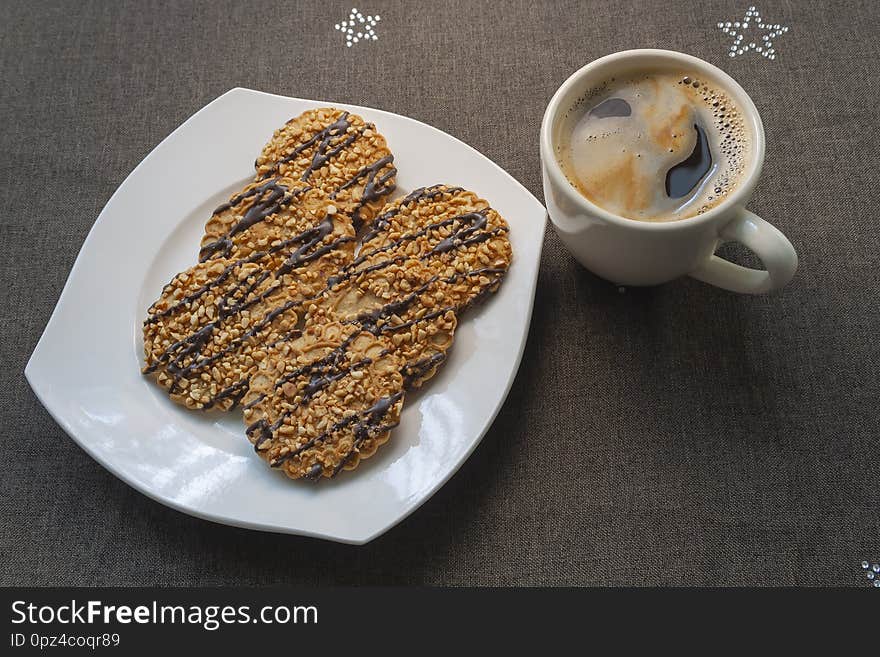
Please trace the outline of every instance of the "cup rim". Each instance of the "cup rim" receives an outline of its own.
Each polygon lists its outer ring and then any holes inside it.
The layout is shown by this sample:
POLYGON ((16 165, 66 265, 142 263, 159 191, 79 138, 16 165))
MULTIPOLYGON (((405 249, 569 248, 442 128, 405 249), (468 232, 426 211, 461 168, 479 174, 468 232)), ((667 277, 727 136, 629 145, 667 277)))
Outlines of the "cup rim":
POLYGON ((540 134, 540 151, 545 171, 570 202, 583 206, 592 214, 609 223, 628 228, 662 231, 681 230, 708 223, 727 213, 732 208, 745 205, 760 174, 765 154, 765 136, 762 122, 757 109, 748 93, 728 74, 716 66, 694 56, 676 51, 660 49, 632 49, 609 54, 588 63, 571 74, 554 93, 544 112, 540 134), (641 57, 660 57, 668 61, 675 60, 686 66, 709 72, 719 80, 727 91, 731 92, 744 111, 755 137, 754 157, 748 171, 744 173, 741 184, 719 204, 699 215, 671 221, 644 221, 628 218, 608 211, 586 198, 570 183, 557 159, 551 135, 552 128, 558 119, 562 99, 587 76, 599 68, 618 61, 641 57))

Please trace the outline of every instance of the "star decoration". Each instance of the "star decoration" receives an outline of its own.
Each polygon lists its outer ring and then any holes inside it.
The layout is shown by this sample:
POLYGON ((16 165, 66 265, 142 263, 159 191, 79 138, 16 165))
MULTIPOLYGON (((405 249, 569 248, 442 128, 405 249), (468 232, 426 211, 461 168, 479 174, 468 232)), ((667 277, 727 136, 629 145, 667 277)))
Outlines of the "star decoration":
POLYGON ((776 51, 773 44, 774 39, 789 31, 789 27, 778 24, 771 24, 764 21, 756 7, 751 5, 746 12, 742 21, 729 22, 718 22, 717 27, 727 34, 734 38, 734 43, 729 47, 728 55, 732 58, 746 53, 753 50, 769 60, 776 60, 776 51), (751 30, 755 29, 763 32, 760 39, 760 43, 757 42, 757 33, 751 30), (755 40, 746 43, 746 34, 751 35, 755 40))
POLYGON ((382 18, 378 15, 363 15, 355 6, 351 11, 347 20, 341 22, 334 25, 334 29, 343 33, 346 38, 346 47, 352 47, 352 45, 361 41, 378 40, 378 37, 374 29, 376 25, 382 18))
POLYGON ((876 563, 871 564, 867 561, 862 561, 861 566, 871 584, 875 587, 880 588, 880 564, 876 563))

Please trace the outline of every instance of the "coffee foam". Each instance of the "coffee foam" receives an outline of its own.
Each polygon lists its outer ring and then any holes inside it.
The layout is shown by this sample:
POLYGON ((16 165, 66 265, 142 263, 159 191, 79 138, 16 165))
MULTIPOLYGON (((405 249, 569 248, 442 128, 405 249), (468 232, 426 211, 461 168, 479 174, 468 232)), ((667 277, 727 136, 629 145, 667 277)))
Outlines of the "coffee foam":
POLYGON ((753 137, 747 127, 744 114, 728 93, 712 82, 693 74, 671 71, 648 72, 612 79, 581 97, 564 115, 557 155, 563 170, 570 183, 591 201, 614 214, 641 221, 673 221, 698 215, 718 205, 737 187, 748 164, 753 137), (713 161, 711 168, 692 191, 681 198, 669 198, 665 187, 667 171, 691 156, 697 141, 696 124, 704 129, 713 161), (608 99, 623 99, 630 107, 631 115, 600 117, 590 112, 608 99))

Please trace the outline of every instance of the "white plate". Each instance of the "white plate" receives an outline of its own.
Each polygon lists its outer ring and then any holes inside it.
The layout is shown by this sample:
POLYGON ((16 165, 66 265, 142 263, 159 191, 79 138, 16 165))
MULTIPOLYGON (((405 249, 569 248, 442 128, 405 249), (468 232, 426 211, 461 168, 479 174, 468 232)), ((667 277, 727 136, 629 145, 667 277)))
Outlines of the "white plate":
POLYGON ((173 508, 208 520, 255 529, 301 534, 351 543, 364 543, 380 535, 416 509, 456 471, 482 438, 504 401, 519 364, 528 332, 545 224, 545 208, 506 172, 469 146, 438 130, 414 120, 374 109, 283 97, 234 88, 195 114, 154 149, 123 182, 102 211, 85 242, 49 322, 27 366, 26 376, 39 399, 65 431, 98 462, 139 491, 173 508), (485 198, 508 220, 515 259, 499 292, 462 318, 447 362, 425 389, 408 399, 400 424, 387 444, 356 470, 318 483, 295 482, 266 466, 245 438, 240 413, 192 413, 171 402, 159 388, 139 373, 142 360, 141 326, 147 308, 175 273, 195 263, 204 222, 212 210, 253 176, 252 162, 274 129, 305 110, 326 105, 349 109, 374 122, 386 137, 399 169, 397 196, 422 186, 440 182, 464 186, 485 198))

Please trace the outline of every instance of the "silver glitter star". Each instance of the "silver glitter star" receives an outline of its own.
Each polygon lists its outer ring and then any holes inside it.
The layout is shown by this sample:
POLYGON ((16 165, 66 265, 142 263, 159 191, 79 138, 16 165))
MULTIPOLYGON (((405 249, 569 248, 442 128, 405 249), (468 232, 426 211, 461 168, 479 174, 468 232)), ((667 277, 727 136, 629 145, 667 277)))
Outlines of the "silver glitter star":
POLYGON ((353 44, 363 41, 374 41, 378 40, 378 36, 375 32, 375 26, 381 19, 380 15, 364 15, 355 7, 352 8, 347 20, 341 22, 334 25, 334 29, 343 33, 346 38, 346 47, 352 47, 353 44))
POLYGON ((774 45, 774 39, 789 31, 788 26, 766 23, 755 6, 750 6, 741 21, 718 22, 717 26, 722 32, 731 36, 734 40, 728 51, 728 56, 732 58, 749 52, 754 51, 771 60, 776 60, 776 51, 774 45))
POLYGON ((861 567, 871 585, 880 589, 880 563, 872 562, 865 560, 861 561, 861 567))

